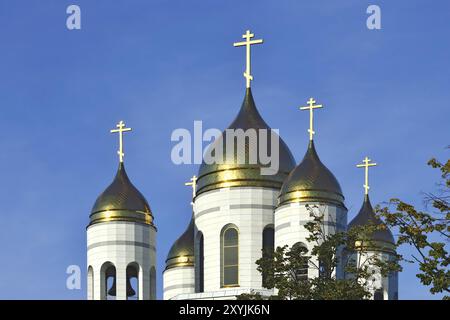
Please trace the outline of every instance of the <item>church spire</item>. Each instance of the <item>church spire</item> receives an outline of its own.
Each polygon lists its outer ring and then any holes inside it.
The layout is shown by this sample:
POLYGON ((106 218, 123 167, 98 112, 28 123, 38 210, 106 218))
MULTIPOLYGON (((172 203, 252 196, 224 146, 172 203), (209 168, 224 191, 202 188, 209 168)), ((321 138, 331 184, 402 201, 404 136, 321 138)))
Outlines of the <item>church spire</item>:
POLYGON ((238 42, 234 43, 234 47, 245 46, 246 46, 246 70, 243 75, 246 79, 246 87, 247 89, 251 87, 251 81, 253 80, 253 76, 251 74, 251 45, 257 44, 261 44, 263 43, 263 39, 253 40, 249 40, 254 37, 254 33, 253 35, 250 30, 247 30, 245 34, 241 36, 243 37, 241 38, 247 39, 246 40, 242 42, 238 42))

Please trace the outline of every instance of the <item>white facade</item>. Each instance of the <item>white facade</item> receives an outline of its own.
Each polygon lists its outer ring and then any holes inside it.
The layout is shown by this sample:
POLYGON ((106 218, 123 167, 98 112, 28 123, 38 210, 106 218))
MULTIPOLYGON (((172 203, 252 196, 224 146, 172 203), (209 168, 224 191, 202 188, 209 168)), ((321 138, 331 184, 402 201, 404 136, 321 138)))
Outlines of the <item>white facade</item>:
MULTIPOLYGON (((168 269, 164 272, 164 299, 179 300, 234 300, 239 295, 247 293, 259 293, 264 296, 276 295, 276 289, 269 290, 262 287, 262 275, 257 269, 256 261, 261 258, 263 245, 263 231, 267 228, 272 228, 274 237, 274 248, 302 243, 310 252, 314 245, 306 239, 311 235, 304 225, 314 220, 311 211, 323 217, 323 228, 326 235, 347 230, 347 210, 345 206, 332 203, 306 201, 288 203, 277 207, 279 191, 275 189, 256 187, 232 187, 219 189, 202 193, 196 197, 193 208, 195 225, 194 236, 195 267, 182 266, 168 269), (223 232, 231 226, 238 231, 238 283, 234 285, 223 285, 223 232), (203 256, 202 272, 199 271, 199 256, 203 256)), ((374 298, 388 300, 398 299, 398 274, 394 273, 388 277, 382 277, 377 267, 371 266, 374 271, 370 288, 374 298)), ((385 262, 394 257, 387 251, 374 251, 356 257, 360 264, 375 254, 379 254, 385 262)), ((318 262, 315 257, 311 257, 312 262, 308 269, 308 278, 319 277, 318 262)), ((345 276, 342 264, 336 267, 336 278, 343 280, 345 276)))
MULTIPOLYGON (((287 245, 290 249, 295 243, 300 243, 306 247, 310 253, 315 244, 307 241, 307 239, 310 235, 309 231, 304 227, 307 223, 313 221, 313 217, 311 217, 311 209, 316 213, 323 214, 323 226, 325 234, 333 234, 337 232, 346 230, 347 226, 347 209, 341 206, 330 204, 307 202, 296 202, 283 205, 277 208, 275 212, 274 222, 275 228, 275 248, 287 245), (310 205, 310 210, 307 209, 306 205, 310 205)), ((308 277, 314 277, 318 276, 318 269, 310 264, 308 272, 308 277)), ((343 271, 341 266, 336 267, 337 277, 343 277, 343 271)))
POLYGON ((372 270, 373 274, 369 281, 370 281, 368 287, 372 295, 372 299, 383 300, 398 300, 398 273, 394 272, 389 276, 383 277, 378 267, 369 264, 371 258, 373 259, 374 256, 381 261, 385 262, 392 261, 393 257, 391 253, 382 251, 368 251, 364 252, 359 252, 353 255, 356 258, 355 262, 358 267, 362 267, 364 265, 369 265, 369 271, 372 270))
POLYGON ((126 288, 127 276, 127 266, 131 270, 135 270, 137 274, 138 293, 137 295, 139 300, 156 299, 156 254, 155 250, 156 240, 156 230, 153 226, 146 224, 132 222, 118 221, 111 221, 94 224, 87 227, 87 254, 88 276, 88 299, 93 300, 103 300, 107 298, 106 290, 106 271, 111 266, 115 267, 116 281, 116 300, 127 300, 126 288))
MULTIPOLYGON (((238 256, 238 283, 237 287, 244 289, 262 289, 262 276, 257 270, 256 260, 262 257, 262 238, 264 227, 273 226, 273 215, 279 191, 275 189, 255 187, 235 187, 231 188, 223 188, 203 193, 195 198, 194 209, 196 236, 201 231, 204 241, 204 260, 203 267, 204 280, 202 298, 213 298, 217 295, 224 295, 216 292, 227 290, 231 288, 221 285, 222 274, 221 267, 221 233, 224 227, 231 225, 237 229, 239 237, 238 256)), ((198 244, 196 240, 195 244, 196 248, 195 252, 198 252, 198 244)))
POLYGON ((168 300, 172 299, 177 296, 184 294, 190 294, 195 292, 195 273, 194 266, 181 266, 167 269, 163 272, 163 299, 168 300))

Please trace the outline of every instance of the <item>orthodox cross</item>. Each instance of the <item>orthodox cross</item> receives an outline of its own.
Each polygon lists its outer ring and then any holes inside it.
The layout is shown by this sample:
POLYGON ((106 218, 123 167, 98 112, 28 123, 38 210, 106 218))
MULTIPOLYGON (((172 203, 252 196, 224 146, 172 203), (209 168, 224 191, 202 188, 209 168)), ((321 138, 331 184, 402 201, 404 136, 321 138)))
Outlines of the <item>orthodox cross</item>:
POLYGON ((317 102, 312 98, 311 98, 307 101, 308 105, 309 106, 301 107, 300 106, 300 110, 309 110, 310 112, 310 127, 308 130, 308 131, 310 135, 310 139, 311 141, 313 140, 313 136, 315 133, 313 129, 313 111, 314 109, 323 108, 323 106, 321 105, 313 105, 317 102))
POLYGON ((369 167, 378 165, 375 163, 370 163, 371 159, 370 159, 366 156, 364 160, 363 159, 363 164, 358 164, 357 167, 364 167, 365 169, 365 182, 364 186, 365 190, 365 195, 368 195, 369 187, 370 189, 368 179, 369 167))
MULTIPOLYGON (((194 175, 190 180, 190 182, 186 182, 185 185, 188 186, 192 186, 192 199, 194 199, 196 195, 196 191, 197 183, 198 178, 194 175)), ((193 202, 190 203, 193 204, 193 202)))
POLYGON ((113 129, 109 131, 112 133, 119 133, 119 149, 117 152, 119 156, 119 160, 122 164, 124 155, 123 150, 123 133, 125 132, 132 131, 132 129, 130 128, 126 128, 126 127, 123 121, 121 121, 115 126, 119 129, 113 129))
POLYGON ((250 83, 253 79, 253 77, 251 74, 251 45, 257 44, 261 44, 263 43, 263 39, 253 40, 249 40, 255 36, 248 29, 244 35, 242 35, 242 38, 246 39, 246 41, 234 43, 234 47, 246 46, 246 70, 243 75, 246 79, 246 88, 250 88, 250 83))

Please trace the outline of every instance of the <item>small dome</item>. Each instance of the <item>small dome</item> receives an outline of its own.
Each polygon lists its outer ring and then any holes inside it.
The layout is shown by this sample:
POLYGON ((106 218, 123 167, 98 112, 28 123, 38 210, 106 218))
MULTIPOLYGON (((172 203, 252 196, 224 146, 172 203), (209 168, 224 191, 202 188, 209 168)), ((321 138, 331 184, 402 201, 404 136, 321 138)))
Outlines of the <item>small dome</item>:
MULTIPOLYGON (((226 131, 224 131, 221 136, 210 146, 210 150, 214 150, 218 146, 223 145, 223 163, 219 164, 207 164, 203 162, 199 170, 197 185, 197 195, 210 190, 229 187, 240 187, 253 186, 273 188, 279 189, 289 173, 295 165, 294 159, 289 149, 282 139, 279 137, 279 169, 277 173, 273 175, 261 175, 261 167, 270 167, 270 165, 263 165, 258 156, 255 164, 250 163, 249 151, 253 149, 258 150, 259 140, 259 130, 257 134, 258 143, 255 147, 250 145, 247 138, 245 142, 245 155, 238 154, 235 149, 234 153, 230 155, 226 153, 226 135, 226 131), (237 159, 244 159, 241 163, 237 159)), ((247 88, 244 100, 239 113, 228 129, 241 129, 245 131, 248 129, 267 129, 267 154, 271 154, 270 128, 262 118, 257 109, 250 88, 247 88)))
MULTIPOLYGON (((359 226, 370 225, 379 225, 384 224, 375 214, 373 209, 368 195, 366 195, 362 206, 359 212, 353 220, 349 223, 348 227, 349 229, 353 227, 359 226)), ((375 241, 390 244, 395 244, 394 238, 390 230, 386 227, 385 229, 375 231, 372 235, 372 241, 375 241)))
POLYGON ((188 266, 194 266, 194 218, 193 216, 187 228, 184 232, 175 242, 172 246, 168 254, 166 261, 166 269, 177 267, 188 266))
POLYGON ((153 224, 153 218, 151 210, 147 201, 144 197, 131 182, 128 177, 125 170, 124 164, 120 163, 117 173, 113 181, 97 199, 92 209, 90 217, 90 225, 101 222, 114 221, 130 221, 148 224, 153 224))
POLYGON ((303 159, 297 167, 291 172, 282 186, 279 198, 279 206, 289 203, 298 202, 329 202, 344 206, 344 197, 340 186, 337 180, 330 170, 320 161, 314 146, 314 142, 310 141, 307 151, 303 159))

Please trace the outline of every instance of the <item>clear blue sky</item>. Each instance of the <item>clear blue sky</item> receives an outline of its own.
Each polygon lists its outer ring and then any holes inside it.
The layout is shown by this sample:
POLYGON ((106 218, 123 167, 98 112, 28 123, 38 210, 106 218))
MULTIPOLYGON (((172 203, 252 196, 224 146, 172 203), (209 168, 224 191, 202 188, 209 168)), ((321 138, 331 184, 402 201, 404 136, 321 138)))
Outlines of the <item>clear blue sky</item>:
MULTIPOLYGON (((0 0, 0 102, 2 129, 0 135, 0 164, 2 168, 0 190, 0 298, 85 299, 85 272, 82 290, 68 291, 65 286, 67 265, 76 264, 86 268, 86 227, 91 208, 96 198, 112 180, 117 166, 117 139, 107 132, 122 118, 134 131, 126 136, 126 163, 129 176, 151 204, 158 230, 158 291, 160 296, 165 256, 170 246, 185 228, 191 215, 190 202, 191 191, 182 184, 197 171, 198 165, 175 166, 170 160, 171 132, 177 128, 192 129, 194 120, 203 120, 205 127, 225 128, 236 116, 244 95, 244 49, 231 46, 248 27, 266 42, 253 50, 253 94, 261 114, 273 128, 277 128, 299 162, 307 147, 308 114, 297 110, 311 95, 326 106, 316 116, 316 147, 323 162, 334 172, 344 191, 351 220, 359 209, 363 198, 363 171, 354 167, 367 154, 380 164, 371 174, 371 197, 374 204, 396 196, 421 207, 421 192, 434 190, 439 175, 425 164, 431 156, 448 158, 450 79, 449 45, 450 7, 449 1, 334 1, 262 0, 232 1, 62 0, 0 0), (366 28, 366 9, 369 4, 379 4, 382 11, 382 30, 372 32, 366 28), (82 9, 82 31, 66 30, 66 7, 77 3, 82 9)), ((415 277, 416 267, 408 265, 400 276, 400 298, 434 299, 415 277)), ((408 255, 413 251, 404 248, 401 253, 408 255)))

